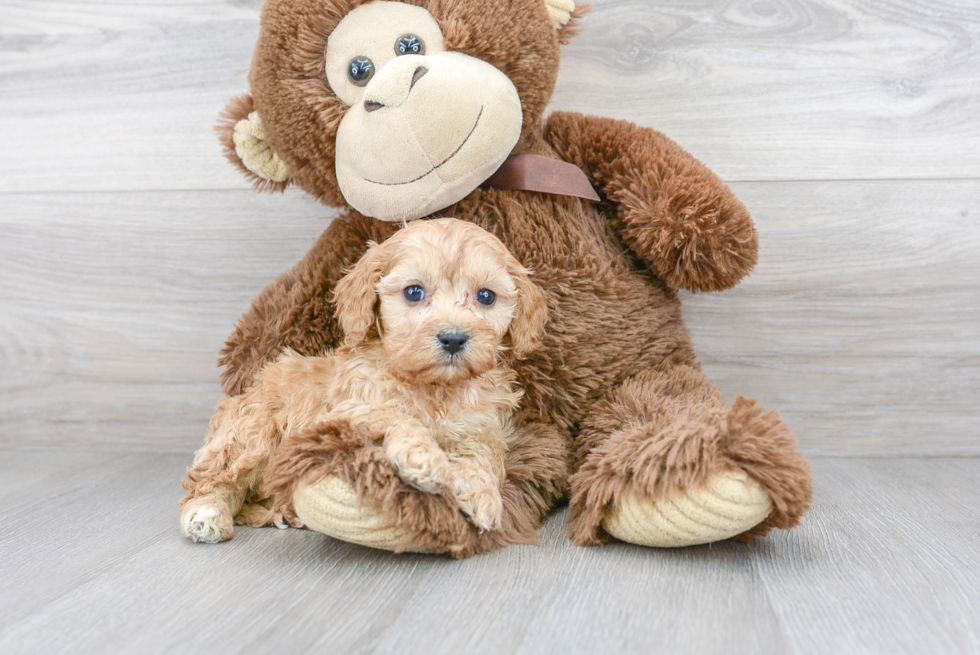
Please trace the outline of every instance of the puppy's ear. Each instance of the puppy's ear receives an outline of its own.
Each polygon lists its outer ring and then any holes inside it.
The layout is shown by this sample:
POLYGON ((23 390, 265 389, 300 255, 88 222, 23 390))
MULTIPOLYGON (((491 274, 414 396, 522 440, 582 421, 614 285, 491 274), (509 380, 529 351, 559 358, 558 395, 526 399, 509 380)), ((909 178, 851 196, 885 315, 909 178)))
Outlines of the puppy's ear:
POLYGON ((255 109, 252 97, 246 94, 232 99, 221 114, 215 130, 223 147, 226 158, 242 172, 258 191, 281 192, 287 188, 290 182, 290 175, 284 163, 266 142, 265 129, 259 114, 255 109))
POLYGON ((375 310, 378 301, 376 288, 383 274, 387 259, 385 245, 372 242, 367 252, 338 283, 334 292, 334 300, 337 317, 344 332, 346 346, 357 346, 365 340, 376 320, 375 310))
POLYGON ((512 351, 518 359, 528 356, 541 345, 548 316, 548 309, 545 297, 541 290, 531 281, 529 272, 518 261, 508 254, 508 271, 515 283, 518 293, 518 299, 514 317, 509 329, 512 351))

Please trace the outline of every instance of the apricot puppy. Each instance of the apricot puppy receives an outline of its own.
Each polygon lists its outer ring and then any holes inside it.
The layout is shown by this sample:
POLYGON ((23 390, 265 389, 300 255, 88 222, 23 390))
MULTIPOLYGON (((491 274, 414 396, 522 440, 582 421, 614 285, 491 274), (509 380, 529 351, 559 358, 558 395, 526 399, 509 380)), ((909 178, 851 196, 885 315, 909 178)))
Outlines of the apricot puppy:
POLYGON ((493 235, 470 223, 449 219, 415 221, 383 243, 373 245, 334 290, 337 315, 345 334, 345 343, 334 352, 309 358, 288 350, 260 371, 253 386, 241 395, 219 402, 205 446, 198 451, 184 487, 189 491, 182 503, 181 532, 191 540, 212 543, 231 538, 234 522, 252 525, 301 525, 290 509, 291 499, 272 498, 263 491, 263 474, 281 440, 330 418, 343 418, 381 442, 390 463, 406 483, 426 493, 448 493, 474 524, 485 531, 499 528, 502 514, 501 485, 505 477, 504 459, 513 430, 512 417, 523 394, 503 354, 526 355, 539 345, 547 315, 544 298, 527 271, 493 235))

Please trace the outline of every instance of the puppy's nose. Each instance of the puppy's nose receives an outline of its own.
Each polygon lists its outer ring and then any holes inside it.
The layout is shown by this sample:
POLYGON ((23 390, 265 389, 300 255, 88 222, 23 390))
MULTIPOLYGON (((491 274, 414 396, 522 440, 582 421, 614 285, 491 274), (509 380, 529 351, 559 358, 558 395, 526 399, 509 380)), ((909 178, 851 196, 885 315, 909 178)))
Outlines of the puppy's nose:
POLYGON ((455 354, 462 350, 470 336, 465 332, 458 329, 451 329, 440 332, 437 337, 445 351, 450 354, 455 354))

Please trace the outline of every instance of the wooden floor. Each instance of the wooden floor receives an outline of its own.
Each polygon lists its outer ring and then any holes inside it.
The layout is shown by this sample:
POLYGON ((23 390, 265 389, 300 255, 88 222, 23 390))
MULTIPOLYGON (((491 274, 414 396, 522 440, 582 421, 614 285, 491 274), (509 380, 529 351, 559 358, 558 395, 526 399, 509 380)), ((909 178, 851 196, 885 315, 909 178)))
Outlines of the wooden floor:
POLYGON ((733 542, 669 552, 619 545, 585 550, 568 543, 560 510, 542 531, 542 543, 464 561, 373 552, 308 532, 241 529, 230 544, 198 547, 179 538, 176 523, 179 481, 220 394, 214 361, 225 336, 259 290, 301 257, 335 214, 292 189, 283 196, 257 196, 222 156, 211 127, 228 99, 245 91, 261 0, 0 0, 0 494, 0 653, 358 653, 870 653, 980 653, 980 255, 980 1, 971 0, 595 0, 580 34, 567 47, 551 108, 623 118, 663 131, 717 171, 746 203, 760 228, 761 261, 751 277, 729 293, 683 295, 685 317, 706 370, 730 398, 741 392, 782 413, 813 460, 818 499, 802 528, 747 546, 733 542))
POLYGON ((178 482, 188 458, 174 455, 90 453, 84 452, 1 452, 0 491, 5 499, 0 517, 0 653, 162 653, 166 652, 261 653, 650 653, 693 654, 914 653, 951 655, 980 652, 980 486, 980 460, 972 458, 820 458, 813 462, 818 499, 803 528, 746 545, 734 542, 677 550, 658 550, 622 545, 588 549, 572 546, 565 534, 565 509, 557 512, 542 531, 541 545, 515 547, 460 562, 441 556, 397 555, 356 547, 310 531, 239 528, 232 542, 213 546, 188 543, 177 533, 178 482))

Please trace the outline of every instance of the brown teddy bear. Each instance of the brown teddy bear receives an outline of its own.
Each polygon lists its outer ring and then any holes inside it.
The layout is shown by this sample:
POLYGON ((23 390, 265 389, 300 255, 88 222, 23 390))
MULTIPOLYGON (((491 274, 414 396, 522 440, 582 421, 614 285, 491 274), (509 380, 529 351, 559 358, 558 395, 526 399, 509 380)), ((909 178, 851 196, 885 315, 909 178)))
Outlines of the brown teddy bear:
POLYGON ((189 482, 213 523, 276 524, 304 525, 348 541, 391 550, 447 552, 459 558, 514 543, 529 543, 549 511, 566 497, 570 504, 569 533, 575 544, 594 545, 615 539, 651 546, 683 546, 736 537, 747 539, 797 525, 812 499, 808 467, 784 421, 740 396, 731 408, 697 362, 674 288, 711 292, 735 286, 757 262, 757 234, 747 209, 710 170, 661 133, 626 122, 562 112, 543 117, 557 79, 560 46, 573 35, 585 10, 570 0, 266 0, 250 75, 251 95, 231 101, 219 130, 230 158, 263 190, 281 190, 294 183, 327 205, 344 208, 303 260, 261 292, 228 341, 221 358, 225 391, 232 396, 247 390, 260 368, 288 348, 310 356, 335 347, 343 339, 332 306, 332 287, 373 242, 383 242, 406 221, 443 214, 472 222, 498 236, 533 275, 547 298, 548 322, 542 346, 528 356, 509 353, 524 391, 514 443, 507 455, 501 528, 481 532, 445 496, 420 492, 400 481, 374 441, 341 421, 324 422, 282 442, 268 444, 246 461, 218 455, 206 467, 190 471, 189 482))

